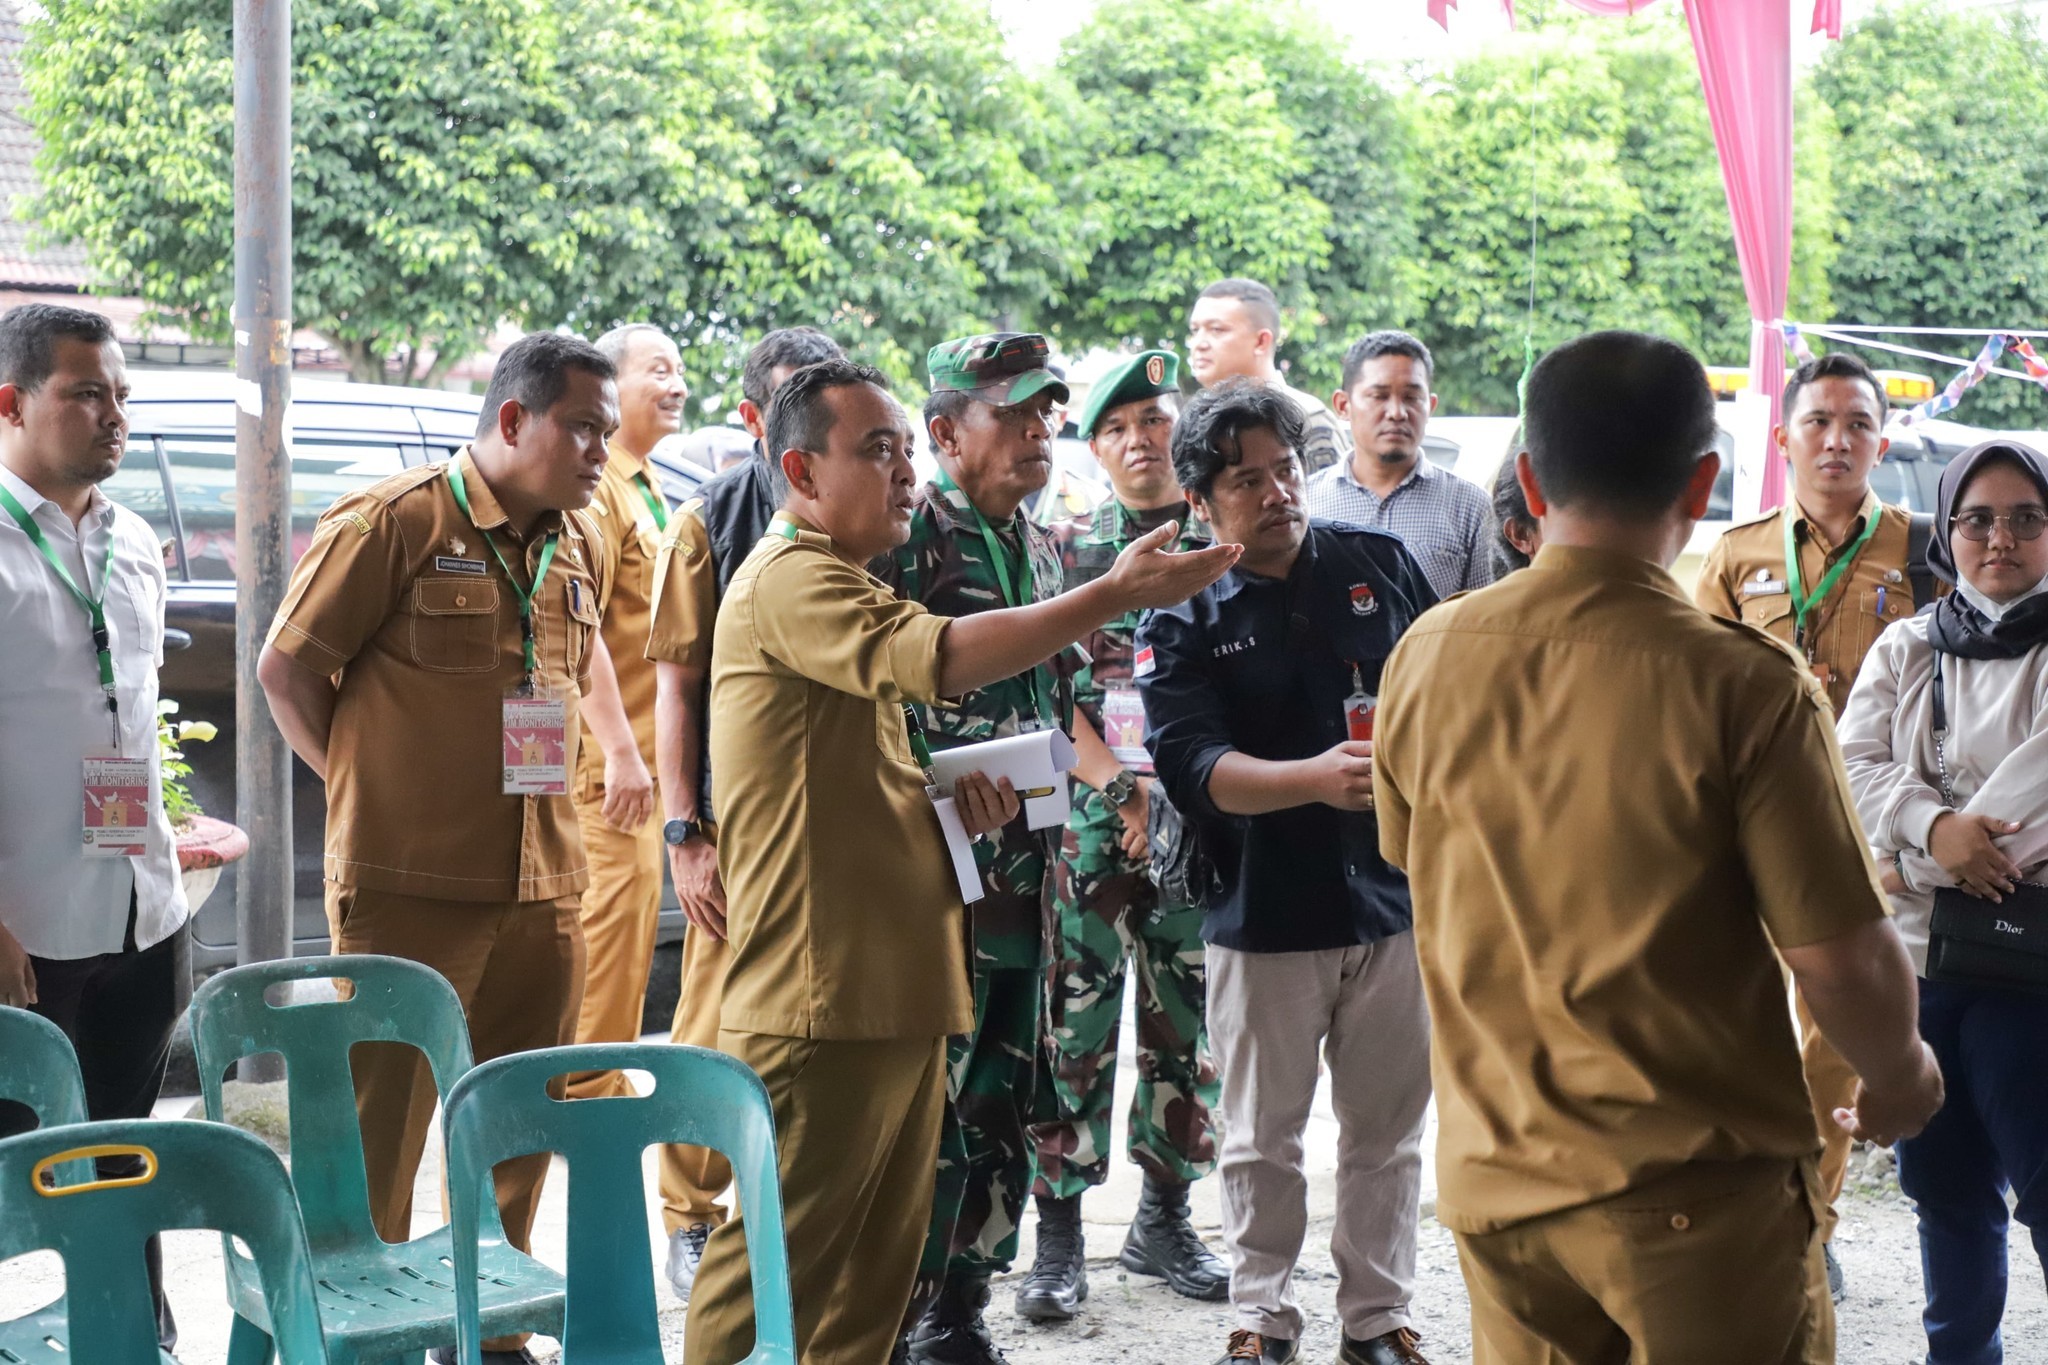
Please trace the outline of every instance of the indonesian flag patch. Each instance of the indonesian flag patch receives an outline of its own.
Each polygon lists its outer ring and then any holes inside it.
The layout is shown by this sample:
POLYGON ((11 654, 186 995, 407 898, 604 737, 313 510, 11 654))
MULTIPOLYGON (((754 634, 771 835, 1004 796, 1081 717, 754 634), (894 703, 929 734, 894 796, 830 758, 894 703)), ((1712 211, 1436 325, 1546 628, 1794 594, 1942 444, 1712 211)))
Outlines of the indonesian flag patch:
POLYGON ((1133 676, 1139 678, 1149 676, 1155 669, 1154 650, 1148 646, 1137 649, 1133 661, 1133 676))

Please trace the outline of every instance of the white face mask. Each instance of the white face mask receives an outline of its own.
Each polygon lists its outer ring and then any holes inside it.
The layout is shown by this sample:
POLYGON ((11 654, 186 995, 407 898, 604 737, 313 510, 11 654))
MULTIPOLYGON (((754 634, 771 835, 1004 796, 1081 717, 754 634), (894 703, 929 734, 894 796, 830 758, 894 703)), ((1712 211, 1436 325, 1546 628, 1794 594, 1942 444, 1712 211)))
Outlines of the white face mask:
POLYGON ((1955 589, 1964 599, 1994 622, 2000 621, 2005 614, 2021 603, 2048 591, 2048 576, 2044 578, 2025 592, 2003 604, 1995 602, 1966 581, 1959 579, 1955 589))

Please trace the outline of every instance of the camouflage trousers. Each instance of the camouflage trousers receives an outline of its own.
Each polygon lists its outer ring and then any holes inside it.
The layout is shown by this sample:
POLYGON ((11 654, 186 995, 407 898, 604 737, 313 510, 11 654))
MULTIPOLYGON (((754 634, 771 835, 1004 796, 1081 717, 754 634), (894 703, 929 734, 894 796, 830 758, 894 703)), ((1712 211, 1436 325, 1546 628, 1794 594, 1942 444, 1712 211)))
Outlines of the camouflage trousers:
POLYGON ((1058 939, 1048 981, 1050 1050, 1059 1120, 1033 1126, 1038 1170, 1033 1192, 1044 1197, 1069 1198, 1106 1181, 1113 1142, 1114 1087, 1126 975, 1137 978, 1137 1087, 1127 1123, 1130 1159, 1156 1178, 1188 1183, 1214 1170, 1215 1150, 1211 1113, 1219 1098, 1218 1077, 1207 1046, 1202 912, 1194 907, 1163 905, 1142 865, 1125 858, 1117 841, 1123 824, 1097 793, 1087 792, 1071 820, 1053 877, 1058 939))
POLYGON ((918 1278, 932 1280, 943 1274, 982 1276, 1004 1273, 1016 1259, 1022 1214, 1033 1176, 1030 1128, 1041 1089, 1043 997, 1041 969, 991 966, 977 954, 973 979, 976 1031, 948 1040, 948 1101, 943 1120, 932 1217, 918 1278))

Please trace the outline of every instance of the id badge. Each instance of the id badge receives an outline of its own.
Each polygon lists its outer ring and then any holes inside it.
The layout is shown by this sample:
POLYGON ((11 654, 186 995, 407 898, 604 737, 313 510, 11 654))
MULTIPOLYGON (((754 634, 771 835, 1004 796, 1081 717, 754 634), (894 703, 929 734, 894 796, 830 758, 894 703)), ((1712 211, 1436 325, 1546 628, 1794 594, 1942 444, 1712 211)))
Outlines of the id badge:
POLYGON ((86 857, 135 856, 145 854, 149 815, 149 770, 147 760, 112 757, 88 757, 83 762, 84 792, 82 850, 86 857))
POLYGON ((1344 714, 1348 739, 1352 741, 1372 741, 1377 700, 1375 696, 1356 690, 1344 700, 1344 714))
POLYGON ((559 698, 516 691, 504 697, 502 737, 504 771, 503 794, 525 796, 562 796, 568 794, 566 702, 559 698))
POLYGON ((1102 708, 1105 741, 1116 759, 1134 772, 1149 774, 1153 771, 1151 757, 1144 744, 1145 715, 1141 695, 1129 684, 1110 684, 1105 689, 1102 708))

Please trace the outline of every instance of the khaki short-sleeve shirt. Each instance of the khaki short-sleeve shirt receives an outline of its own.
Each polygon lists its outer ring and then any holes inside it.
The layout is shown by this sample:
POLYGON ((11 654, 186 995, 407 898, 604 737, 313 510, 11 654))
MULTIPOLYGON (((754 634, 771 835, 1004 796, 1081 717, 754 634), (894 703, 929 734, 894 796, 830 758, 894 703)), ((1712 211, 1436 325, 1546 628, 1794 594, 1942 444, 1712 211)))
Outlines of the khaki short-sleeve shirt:
POLYGON ((558 548, 533 605, 539 685, 567 701, 567 741, 574 747, 579 728, 578 697, 588 689, 591 642, 610 591, 611 563, 586 513, 549 514, 522 544, 466 449, 458 453, 475 521, 456 504, 443 463, 408 470, 340 500, 321 518, 309 549, 296 567, 268 640, 279 651, 339 682, 328 749, 326 877, 345 885, 446 900, 497 901, 550 899, 580 892, 588 882, 584 852, 570 797, 506 796, 502 790, 502 701, 524 673, 518 595, 483 539, 486 531, 529 581, 549 529, 559 529, 558 548))
POLYGON ((677 509, 659 548, 653 582, 650 628, 643 647, 647 658, 708 673, 712 650, 712 629, 718 610, 717 573, 710 551, 709 534, 701 516, 701 501, 693 498, 677 509))
POLYGON ((1439 1113, 1440 1218, 1456 1231, 1485 1232, 1615 1195, 1692 1163, 1802 1157, 1820 1149, 1774 944, 1782 949, 1827 940, 1887 914, 1845 779, 1831 714, 1818 683, 1791 651, 1756 630, 1700 613, 1665 572, 1639 559, 1550 545, 1530 568, 1423 614, 1399 643, 1383 673, 1376 727, 1376 797, 1383 855, 1410 875, 1417 946, 1433 1020, 1432 1063, 1439 1113))
POLYGON ((909 745, 901 704, 936 698, 941 639, 949 620, 895 597, 878 579, 836 555, 829 537, 799 528, 795 539, 765 538, 737 572, 719 609, 714 636, 711 695, 712 768, 719 776, 720 866, 728 894, 728 934, 732 955, 723 995, 722 1026, 730 1030, 825 1039, 933 1038, 972 1029, 964 909, 937 819, 909 745))
POLYGON ((1917 609, 1908 572, 1911 513, 1903 507, 1884 505, 1872 494, 1842 545, 1830 545, 1818 528, 1792 503, 1729 529, 1711 546, 1695 587, 1694 600, 1703 610, 1725 619, 1742 620, 1793 646, 1795 619, 1786 571, 1783 517, 1792 514, 1805 590, 1811 592, 1854 544, 1870 516, 1880 517, 1878 528, 1829 595, 1809 610, 1806 652, 1837 716, 1845 709, 1863 659, 1879 635, 1893 622, 1912 616, 1917 609))
MULTIPOLYGON (((655 761, 655 669, 646 656, 656 559, 661 541, 660 519, 673 516, 646 462, 613 444, 598 488, 588 511, 616 571, 600 629, 614 668, 622 704, 644 762, 652 769, 655 761), (649 496, 659 501, 662 517, 657 517, 649 496)), ((587 804, 603 801, 604 754, 585 725, 575 789, 577 801, 587 804)))

